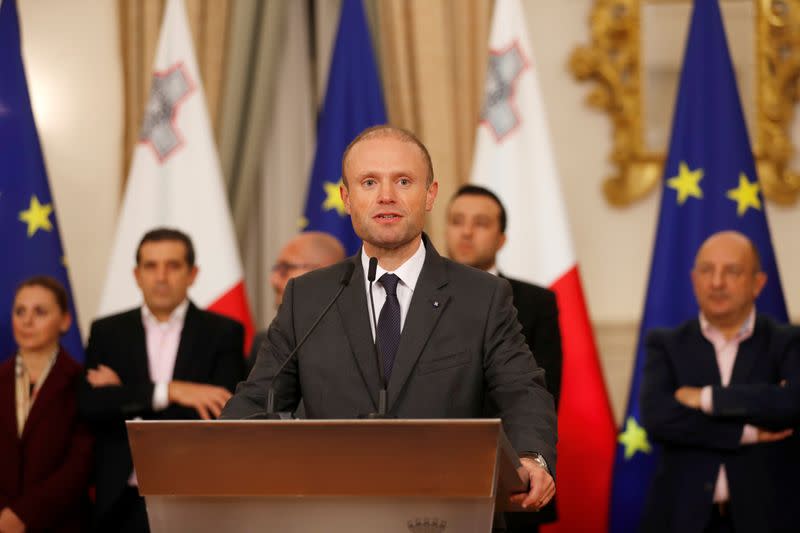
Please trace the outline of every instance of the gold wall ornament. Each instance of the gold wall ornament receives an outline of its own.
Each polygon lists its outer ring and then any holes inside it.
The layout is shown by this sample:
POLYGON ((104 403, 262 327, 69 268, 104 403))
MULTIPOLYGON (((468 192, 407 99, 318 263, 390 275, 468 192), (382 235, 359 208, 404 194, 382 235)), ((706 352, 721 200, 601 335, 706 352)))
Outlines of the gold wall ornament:
POLYGON ((578 47, 570 57, 570 69, 579 81, 592 80, 597 82, 587 97, 587 103, 608 113, 613 125, 613 144, 610 159, 617 168, 617 174, 607 178, 603 185, 605 196, 612 205, 625 206, 647 195, 659 182, 663 156, 647 151, 644 144, 639 42, 640 38, 640 9, 639 0, 596 0, 590 16, 591 44, 578 47))
POLYGON ((800 175, 789 168, 794 151, 790 130, 793 122, 794 108, 800 94, 800 0, 758 0, 756 28, 758 81, 757 94, 757 131, 754 147, 759 177, 765 196, 778 204, 789 205, 796 202, 800 188, 800 175))
MULTIPOLYGON (((606 178, 603 185, 604 194, 611 205, 623 207, 647 196, 660 183, 665 154, 647 148, 644 138, 645 114, 643 110, 641 23, 641 5, 645 0, 595 0, 589 21, 592 43, 576 47, 569 59, 569 68, 577 80, 595 82, 587 98, 588 105, 608 113, 612 123, 612 151, 609 157, 617 169, 615 174, 606 178)), ((794 113, 794 106, 800 96, 800 0, 753 0, 755 9, 756 99, 756 120, 753 146, 759 178, 766 198, 781 204, 793 204, 800 192, 800 175, 788 168, 794 153, 790 130, 794 113)))

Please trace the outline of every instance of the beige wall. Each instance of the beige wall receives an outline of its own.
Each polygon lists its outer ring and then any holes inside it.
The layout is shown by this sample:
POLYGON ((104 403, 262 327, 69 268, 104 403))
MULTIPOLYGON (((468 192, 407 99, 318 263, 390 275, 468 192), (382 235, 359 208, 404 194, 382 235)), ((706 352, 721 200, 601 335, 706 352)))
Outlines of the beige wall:
MULTIPOLYGON (((122 91, 115 2, 111 0, 20 0, 26 61, 36 114, 71 267, 71 274, 84 332, 96 308, 116 218, 121 155, 122 91)), ((610 126, 606 117, 583 103, 590 87, 576 83, 567 69, 567 58, 576 45, 588 42, 587 20, 592 0, 526 1, 528 24, 545 97, 576 248, 592 318, 598 326, 596 331, 617 416, 624 405, 639 314, 643 305, 659 199, 657 193, 626 209, 610 208, 601 193, 602 179, 613 170, 608 162, 610 126)), ((792 231, 800 226, 800 207, 782 208, 769 204, 772 232, 791 316, 800 318, 800 265, 800 247, 795 247, 792 231)))
POLYGON ((55 203, 81 326, 84 336, 98 303, 115 224, 118 205, 122 150, 122 86, 116 1, 111 0, 18 0, 24 60, 33 107, 55 203))

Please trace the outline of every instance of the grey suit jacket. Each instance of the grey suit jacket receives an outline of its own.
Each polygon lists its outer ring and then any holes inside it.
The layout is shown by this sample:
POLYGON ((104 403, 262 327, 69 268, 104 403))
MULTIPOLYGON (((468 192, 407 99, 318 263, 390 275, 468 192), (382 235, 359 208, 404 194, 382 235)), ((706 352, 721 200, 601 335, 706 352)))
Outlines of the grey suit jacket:
MULTIPOLYGON (((495 403, 507 434, 518 453, 541 453, 555 472, 556 418, 553 399, 544 386, 544 377, 527 346, 512 301, 512 291, 506 280, 440 257, 425 235, 426 259, 411 300, 388 389, 388 412, 398 418, 481 418, 487 394, 495 403)), ((268 329, 268 346, 223 412, 222 418, 242 418, 264 411, 268 385, 278 368, 335 293, 348 261, 356 263, 352 279, 314 332, 274 382, 276 411, 293 411, 302 397, 308 418, 352 418, 377 411, 380 381, 371 329, 360 254, 343 262, 293 279, 288 284, 278 314, 268 329)))

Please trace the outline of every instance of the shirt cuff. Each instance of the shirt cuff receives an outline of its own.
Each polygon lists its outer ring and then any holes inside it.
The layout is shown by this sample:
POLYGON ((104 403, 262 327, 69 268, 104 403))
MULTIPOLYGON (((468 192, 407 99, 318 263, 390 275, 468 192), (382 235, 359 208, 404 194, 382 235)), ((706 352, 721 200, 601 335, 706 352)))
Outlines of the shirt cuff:
POLYGON ((705 386, 701 388, 700 397, 700 406, 703 413, 709 414, 709 415, 713 413, 712 390, 712 386, 705 386))
POLYGON ((155 384, 153 391, 152 404, 153 411, 160 411, 165 409, 169 405, 168 392, 169 382, 160 382, 155 384))
POLYGON ((758 439, 758 431, 756 427, 750 424, 745 424, 743 428, 740 444, 752 444, 757 443, 758 439))

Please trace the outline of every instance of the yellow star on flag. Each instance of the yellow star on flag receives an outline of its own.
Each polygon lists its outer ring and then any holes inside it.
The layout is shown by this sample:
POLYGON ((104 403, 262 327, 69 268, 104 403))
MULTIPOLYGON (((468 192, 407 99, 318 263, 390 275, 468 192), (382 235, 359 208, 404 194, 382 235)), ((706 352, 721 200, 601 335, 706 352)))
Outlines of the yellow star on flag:
POLYGON ((336 183, 327 182, 323 183, 324 190, 327 196, 322 205, 322 207, 325 211, 329 211, 335 209, 340 216, 345 216, 346 212, 344 204, 339 191, 342 182, 340 181, 336 183))
POLYGON ((647 438, 647 434, 644 428, 643 429, 632 416, 627 418, 625 430, 618 436, 618 442, 625 446, 624 456, 626 460, 634 456, 636 452, 651 453, 651 446, 647 438))
POLYGON ((678 205, 683 205, 688 197, 694 197, 700 199, 703 197, 702 190, 698 184, 703 177, 703 169, 690 170, 688 166, 684 161, 679 164, 679 171, 678 176, 672 177, 667 180, 667 187, 677 190, 677 199, 678 205))
POLYGON ((739 187, 727 191, 726 197, 737 202, 737 215, 741 217, 746 213, 747 209, 751 207, 755 209, 761 210, 761 202, 758 195, 760 186, 757 181, 751 183, 743 172, 739 174, 739 187))
POLYGON ((19 220, 27 223, 27 235, 29 238, 33 236, 37 230, 42 229, 46 231, 52 231, 52 226, 49 217, 53 209, 51 204, 47 204, 41 205, 36 195, 33 195, 28 209, 19 213, 19 220))

